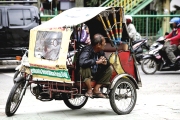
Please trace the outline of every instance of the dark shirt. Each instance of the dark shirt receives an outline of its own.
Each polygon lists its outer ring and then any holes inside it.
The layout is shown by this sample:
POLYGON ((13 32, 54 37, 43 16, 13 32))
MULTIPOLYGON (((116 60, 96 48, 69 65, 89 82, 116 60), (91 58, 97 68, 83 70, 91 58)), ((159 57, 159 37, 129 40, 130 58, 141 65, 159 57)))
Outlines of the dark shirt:
POLYGON ((95 53, 92 46, 90 45, 88 45, 84 47, 81 52, 79 58, 79 63, 80 67, 85 68, 91 68, 93 70, 97 68, 94 67, 98 67, 97 69, 100 70, 106 70, 110 65, 109 61, 107 59, 107 63, 106 65, 102 65, 102 64, 97 65, 96 62, 101 56, 104 56, 105 58, 105 53, 102 51, 101 51, 97 53, 95 53))

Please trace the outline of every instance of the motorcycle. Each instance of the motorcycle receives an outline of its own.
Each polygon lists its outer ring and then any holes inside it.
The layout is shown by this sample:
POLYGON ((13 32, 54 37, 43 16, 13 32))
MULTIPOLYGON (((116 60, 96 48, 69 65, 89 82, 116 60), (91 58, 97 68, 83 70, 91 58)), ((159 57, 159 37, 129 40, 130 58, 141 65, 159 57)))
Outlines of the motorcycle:
POLYGON ((140 39, 142 40, 137 40, 132 42, 134 54, 135 54, 136 61, 137 61, 140 65, 144 56, 149 50, 149 46, 147 42, 148 42, 148 39, 140 39))
POLYGON ((160 37, 160 38, 156 40, 156 42, 151 45, 150 48, 149 54, 145 55, 143 58, 142 64, 141 65, 142 71, 146 74, 153 74, 157 71, 175 71, 180 70, 180 53, 179 55, 180 51, 179 50, 175 51, 175 55, 177 56, 176 65, 177 66, 173 67, 170 66, 171 62, 167 56, 166 52, 165 51, 164 49, 163 51, 163 47, 165 44, 165 39, 164 37, 160 37))
MULTIPOLYGON (((82 43, 79 41, 71 38, 73 31, 78 35, 77 29, 80 25, 82 28, 82 24, 87 24, 87 26, 92 28, 88 31, 92 34, 99 27, 98 33, 102 34, 109 41, 104 48, 104 51, 110 63, 112 72, 111 77, 109 80, 110 84, 101 86, 100 91, 107 97, 103 99, 109 99, 113 111, 119 115, 123 115, 128 114, 132 111, 136 104, 137 96, 137 92, 136 90, 143 86, 142 84, 138 69, 135 63, 135 59, 132 49, 124 50, 122 45, 125 44, 119 44, 123 41, 132 48, 130 39, 128 35, 127 28, 123 17, 124 16, 123 7, 116 7, 118 8, 110 7, 80 7, 75 7, 67 10, 48 21, 43 24, 31 29, 30 34, 29 46, 28 55, 28 66, 24 65, 22 60, 22 64, 19 68, 18 71, 24 70, 24 76, 19 76, 14 79, 15 82, 8 96, 5 108, 5 114, 8 116, 13 116, 19 107, 22 100, 28 89, 34 95, 36 99, 41 101, 62 100, 66 106, 72 109, 80 109, 86 104, 89 97, 84 94, 87 92, 87 87, 84 81, 83 81, 79 72, 80 67, 78 64, 78 56, 81 52, 81 47, 82 43), (116 30, 116 34, 111 31, 106 30, 117 29, 117 26, 121 26, 120 30, 116 30), (70 41, 74 41, 73 47, 73 51, 71 51, 69 44, 70 41), (117 21, 113 21, 110 18, 114 17, 115 20, 117 15, 123 16, 117 18, 117 21), (114 35, 113 34, 120 38, 117 40, 110 36, 114 35), (106 23, 110 23, 107 28, 106 24, 106 23), (111 27, 110 24, 111 24, 116 28, 111 27), (96 19, 99 17, 101 19, 96 19)), ((92 79, 91 84, 93 89, 96 85, 96 81, 92 79)), ((89 98, 99 98, 98 96, 94 95, 89 98)), ((80 34, 80 38, 82 37, 80 34)))

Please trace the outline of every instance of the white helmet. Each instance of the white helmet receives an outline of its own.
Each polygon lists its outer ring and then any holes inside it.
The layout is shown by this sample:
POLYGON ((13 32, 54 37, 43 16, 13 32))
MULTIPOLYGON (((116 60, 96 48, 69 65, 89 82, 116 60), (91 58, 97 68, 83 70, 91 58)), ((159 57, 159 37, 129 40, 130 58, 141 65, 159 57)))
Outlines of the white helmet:
POLYGON ((132 23, 133 18, 132 20, 132 17, 129 15, 125 15, 125 19, 130 19, 132 23))

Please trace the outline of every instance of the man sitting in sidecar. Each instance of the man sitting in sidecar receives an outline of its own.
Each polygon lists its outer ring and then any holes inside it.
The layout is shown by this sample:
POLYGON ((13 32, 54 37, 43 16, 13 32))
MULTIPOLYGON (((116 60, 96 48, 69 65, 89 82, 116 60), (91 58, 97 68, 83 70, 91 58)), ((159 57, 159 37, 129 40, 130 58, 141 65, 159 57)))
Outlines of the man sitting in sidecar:
POLYGON ((99 89, 102 85, 103 84, 110 84, 110 82, 109 81, 112 74, 112 72, 109 61, 108 60, 105 56, 105 54, 103 51, 104 48, 106 44, 105 38, 100 34, 95 34, 93 39, 91 45, 88 45, 82 49, 79 59, 80 71, 81 76, 83 81, 84 81, 87 86, 88 90, 85 95, 85 96, 92 97, 94 93, 95 97, 106 98, 106 96, 102 94, 99 90, 99 89), (91 81, 92 78, 98 81, 92 92, 91 81))

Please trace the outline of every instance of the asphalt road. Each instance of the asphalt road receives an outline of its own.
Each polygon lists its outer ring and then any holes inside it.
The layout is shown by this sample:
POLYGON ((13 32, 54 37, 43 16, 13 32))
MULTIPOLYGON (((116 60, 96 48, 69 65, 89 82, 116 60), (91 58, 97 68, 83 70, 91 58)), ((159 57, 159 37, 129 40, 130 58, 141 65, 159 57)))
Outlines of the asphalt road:
POLYGON ((136 106, 130 114, 124 115, 118 115, 114 113, 111 107, 108 99, 89 99, 85 106, 79 110, 72 110, 67 107, 62 101, 58 101, 42 102, 38 100, 31 94, 29 90, 27 90, 26 94, 23 99, 21 104, 14 116, 10 117, 6 117, 5 112, 4 114, 5 109, 5 105, 7 98, 12 86, 13 86, 12 77, 14 73, 14 70, 10 71, 0 71, 0 120, 115 120, 119 119, 124 120, 180 120, 180 71, 166 72, 158 72, 153 75, 146 75, 139 69, 140 74, 142 81, 142 86, 137 92, 137 99, 136 106))

